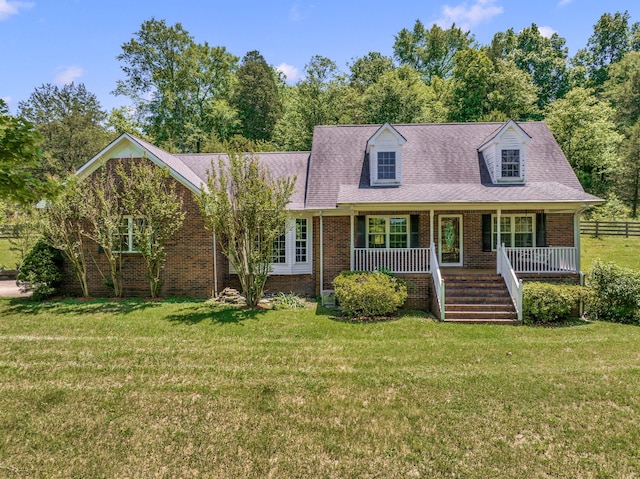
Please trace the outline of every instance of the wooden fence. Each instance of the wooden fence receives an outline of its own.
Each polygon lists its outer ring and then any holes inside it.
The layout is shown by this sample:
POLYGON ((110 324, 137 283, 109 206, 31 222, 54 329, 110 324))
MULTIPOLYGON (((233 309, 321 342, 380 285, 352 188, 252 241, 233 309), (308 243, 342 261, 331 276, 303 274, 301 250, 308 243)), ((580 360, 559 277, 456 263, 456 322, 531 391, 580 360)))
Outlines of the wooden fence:
POLYGON ((580 227, 581 234, 587 234, 595 237, 604 236, 623 236, 627 237, 634 236, 640 236, 640 222, 607 221, 582 221, 580 227))

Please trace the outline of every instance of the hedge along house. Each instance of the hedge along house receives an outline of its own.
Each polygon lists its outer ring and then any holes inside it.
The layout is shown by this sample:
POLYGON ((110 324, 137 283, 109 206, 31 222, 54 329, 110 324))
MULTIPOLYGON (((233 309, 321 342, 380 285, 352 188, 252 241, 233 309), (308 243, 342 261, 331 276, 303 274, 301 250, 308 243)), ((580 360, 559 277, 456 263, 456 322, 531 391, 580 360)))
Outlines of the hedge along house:
MULTIPOLYGON (((290 227, 274 246, 272 270, 266 289, 315 296, 332 291, 332 281, 340 271, 385 269, 411 280, 409 306, 430 309, 441 319, 455 321, 516 321, 522 314, 522 280, 545 279, 580 280, 579 213, 602 200, 585 192, 548 128, 543 122, 517 123, 495 123, 316 126, 311 152, 259 153, 261 163, 277 175, 297 175, 296 189, 290 205, 292 216, 290 227)), ((217 162, 218 154, 171 154, 125 133, 79 170, 78 176, 87 177, 111 159, 145 158, 168 169, 184 191, 187 217, 181 232, 169 246, 163 282, 165 295, 207 296, 239 283, 215 243, 214 235, 204 229, 204 222, 191 193, 198 194, 213 160, 217 162)), ((131 252, 122 270, 130 293, 137 293, 145 279, 135 272, 136 254, 131 252)), ((92 286, 100 288, 97 278, 92 286)))

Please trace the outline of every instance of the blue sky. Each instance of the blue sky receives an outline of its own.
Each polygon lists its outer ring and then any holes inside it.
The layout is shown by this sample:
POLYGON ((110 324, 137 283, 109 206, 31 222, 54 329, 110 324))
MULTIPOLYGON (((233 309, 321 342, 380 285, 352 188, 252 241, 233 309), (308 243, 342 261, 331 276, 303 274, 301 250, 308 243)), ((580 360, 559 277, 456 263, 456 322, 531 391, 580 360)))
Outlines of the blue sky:
POLYGON ((96 95, 105 109, 128 104, 128 99, 111 95, 118 79, 124 78, 116 57, 144 21, 152 17, 165 20, 170 26, 179 21, 197 41, 225 47, 240 58, 249 50, 259 50, 270 64, 281 68, 294 83, 312 55, 324 55, 335 61, 343 71, 349 61, 374 50, 391 56, 394 37, 402 28, 412 28, 417 18, 427 25, 435 23, 448 27, 452 22, 471 30, 478 42, 488 44, 494 33, 513 27, 517 31, 535 22, 545 33, 557 32, 566 39, 571 55, 585 46, 596 22, 603 13, 629 10, 632 22, 640 21, 640 2, 625 0, 535 0, 407 0, 394 2, 373 0, 287 0, 176 1, 162 0, 0 0, 0 97, 9 103, 12 112, 16 111, 18 102, 26 100, 35 88, 45 83, 62 84, 72 81, 81 82, 96 95))

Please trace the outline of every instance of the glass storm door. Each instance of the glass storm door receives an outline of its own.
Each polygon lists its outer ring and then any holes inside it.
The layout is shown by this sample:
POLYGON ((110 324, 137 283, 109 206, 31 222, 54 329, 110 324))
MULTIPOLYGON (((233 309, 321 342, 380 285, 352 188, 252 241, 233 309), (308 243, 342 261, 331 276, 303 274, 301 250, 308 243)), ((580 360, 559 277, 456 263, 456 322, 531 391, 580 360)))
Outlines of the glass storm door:
POLYGON ((441 266, 463 266, 462 219, 462 215, 443 215, 439 217, 439 258, 441 266))

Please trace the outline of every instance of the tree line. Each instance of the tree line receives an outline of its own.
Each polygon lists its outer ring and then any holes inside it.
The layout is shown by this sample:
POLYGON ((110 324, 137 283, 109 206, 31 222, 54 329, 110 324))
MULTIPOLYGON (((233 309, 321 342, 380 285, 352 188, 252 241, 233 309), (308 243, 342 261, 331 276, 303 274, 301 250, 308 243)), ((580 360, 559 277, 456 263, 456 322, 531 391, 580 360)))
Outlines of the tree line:
MULTIPOLYGON (((292 85, 255 50, 240 58, 221 47, 197 42, 179 22, 172 26, 155 18, 145 21, 117 56, 123 72, 112 93, 130 100, 130 106, 104 111, 97 97, 80 84, 38 86, 27 100, 19 103, 16 119, 32 125, 43 153, 36 161, 51 178, 62 178, 79 167, 118 134, 129 131, 171 152, 310 150, 314 125, 333 124, 504 121, 511 118, 517 121, 542 120, 548 124, 586 191, 610 199, 609 210, 614 213, 629 206, 631 216, 637 216, 640 197, 640 25, 626 11, 601 15, 585 47, 569 58, 565 39, 556 33, 546 38, 535 24, 516 32, 513 28, 495 34, 489 45, 478 44, 472 33, 456 27, 425 26, 420 20, 395 34, 392 58, 373 51, 348 63, 343 71, 329 57, 313 56, 304 69, 301 79, 292 85)), ((9 118, 6 108, 0 116, 9 118)))

